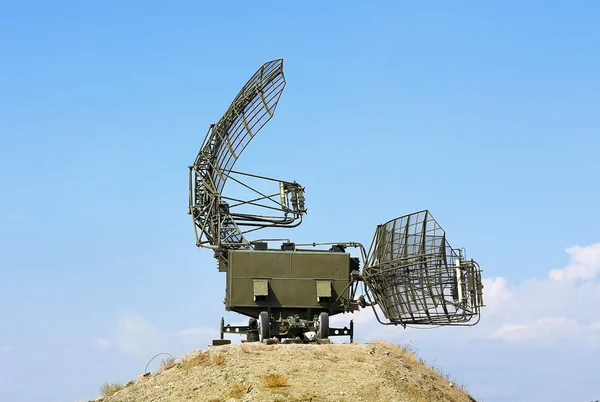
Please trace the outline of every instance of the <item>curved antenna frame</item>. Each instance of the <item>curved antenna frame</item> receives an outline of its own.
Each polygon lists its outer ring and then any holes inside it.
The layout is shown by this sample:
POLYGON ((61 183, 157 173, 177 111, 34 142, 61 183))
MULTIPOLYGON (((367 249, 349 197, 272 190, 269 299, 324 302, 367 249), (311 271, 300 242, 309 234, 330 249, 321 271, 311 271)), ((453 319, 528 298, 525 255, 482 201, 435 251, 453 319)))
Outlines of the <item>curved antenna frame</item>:
POLYGON ((223 250, 234 248, 250 247, 250 243, 245 237, 246 233, 268 227, 293 227, 300 224, 302 215, 306 212, 304 204, 304 188, 297 183, 285 181, 239 172, 232 170, 237 160, 249 143, 273 116, 286 83, 283 71, 283 59, 278 59, 267 62, 259 68, 238 93, 225 113, 217 123, 211 125, 193 165, 189 166, 189 213, 193 218, 197 246, 223 250), (228 179, 237 183, 254 192, 255 197, 248 200, 222 196, 222 192, 228 179), (275 194, 266 194, 245 183, 239 176, 244 176, 262 180, 280 182, 275 194), (279 211, 278 215, 239 213, 232 210, 244 206, 279 211), (244 230, 240 227, 251 227, 244 230))

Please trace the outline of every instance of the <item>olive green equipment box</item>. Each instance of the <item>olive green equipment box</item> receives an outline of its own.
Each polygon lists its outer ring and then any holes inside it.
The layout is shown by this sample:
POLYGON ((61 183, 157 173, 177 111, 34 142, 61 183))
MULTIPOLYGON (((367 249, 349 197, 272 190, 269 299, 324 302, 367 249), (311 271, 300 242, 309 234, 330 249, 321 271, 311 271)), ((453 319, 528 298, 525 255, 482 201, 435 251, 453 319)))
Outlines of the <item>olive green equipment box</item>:
POLYGON ((236 312, 251 317, 247 326, 221 325, 221 340, 225 333, 248 334, 248 341, 276 338, 300 338, 306 341, 318 339, 326 339, 332 336, 349 336, 353 341, 353 321, 349 327, 335 328, 329 326, 329 317, 350 310, 352 277, 359 272, 359 260, 353 257, 340 246, 333 247, 329 250, 294 250, 293 243, 282 244, 282 250, 275 249, 249 250, 234 250, 229 252, 227 261, 219 264, 220 271, 226 271, 226 293, 225 300, 226 310, 236 312))

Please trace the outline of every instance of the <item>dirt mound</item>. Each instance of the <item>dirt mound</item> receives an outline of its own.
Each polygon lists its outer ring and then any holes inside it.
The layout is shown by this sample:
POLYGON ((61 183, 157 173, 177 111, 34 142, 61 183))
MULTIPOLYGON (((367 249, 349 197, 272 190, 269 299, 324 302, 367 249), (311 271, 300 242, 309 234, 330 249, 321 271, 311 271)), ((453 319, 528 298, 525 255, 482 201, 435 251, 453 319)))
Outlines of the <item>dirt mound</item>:
POLYGON ((364 344, 284 344, 268 345, 257 343, 245 343, 210 347, 203 351, 196 351, 182 358, 165 365, 163 369, 131 381, 111 396, 97 399, 103 402, 124 402, 235 401, 428 401, 474 401, 465 391, 434 370, 423 363, 405 348, 380 342, 364 344))

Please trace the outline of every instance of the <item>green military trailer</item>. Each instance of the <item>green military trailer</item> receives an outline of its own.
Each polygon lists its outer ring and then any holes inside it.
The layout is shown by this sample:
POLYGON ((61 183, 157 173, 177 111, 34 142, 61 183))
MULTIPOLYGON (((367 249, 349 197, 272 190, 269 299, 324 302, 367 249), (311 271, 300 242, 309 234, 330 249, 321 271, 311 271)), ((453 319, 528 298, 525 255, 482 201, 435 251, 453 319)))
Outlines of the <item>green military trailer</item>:
POLYGON ((349 336, 353 341, 353 325, 351 320, 349 327, 335 328, 329 326, 329 317, 347 311, 352 297, 352 278, 359 274, 359 260, 346 252, 344 246, 334 245, 328 250, 295 249, 295 243, 283 243, 280 249, 268 249, 266 242, 253 243, 254 250, 233 250, 228 253, 227 261, 219 264, 220 271, 226 271, 226 295, 225 300, 226 310, 236 312, 251 317, 247 326, 234 326, 221 324, 221 339, 225 333, 246 333, 248 341, 262 341, 269 338, 289 338, 307 340, 326 339, 332 336, 349 336))
MULTIPOLYGON (((220 337, 214 344, 229 343, 224 334, 246 334, 248 342, 272 339, 306 342, 323 340, 333 336, 348 336, 352 342, 354 335, 353 321, 341 328, 329 327, 329 317, 348 312, 352 313, 362 307, 371 306, 378 321, 385 325, 468 325, 473 318, 479 319, 479 309, 482 304, 480 268, 473 260, 467 260, 461 250, 450 247, 443 230, 426 210, 400 217, 378 226, 368 253, 359 242, 321 243, 324 249, 318 249, 316 243, 296 244, 287 239, 271 239, 249 240, 247 234, 260 230, 298 227, 306 213, 304 187, 297 183, 234 170, 234 165, 249 143, 273 116, 286 83, 283 71, 283 60, 277 59, 266 63, 247 81, 219 121, 211 124, 194 162, 189 168, 189 213, 193 220, 197 246, 213 250, 220 271, 226 273, 225 309, 249 317, 248 325, 230 325, 221 320, 220 337), (360 248, 361 261, 346 251, 348 247, 360 248), (360 284, 364 290, 364 295, 356 296, 360 284), (277 248, 268 248, 273 241, 279 242, 277 248), (379 313, 385 315, 386 323, 380 319, 379 313)), ((291 140, 282 151, 294 148, 291 140)))

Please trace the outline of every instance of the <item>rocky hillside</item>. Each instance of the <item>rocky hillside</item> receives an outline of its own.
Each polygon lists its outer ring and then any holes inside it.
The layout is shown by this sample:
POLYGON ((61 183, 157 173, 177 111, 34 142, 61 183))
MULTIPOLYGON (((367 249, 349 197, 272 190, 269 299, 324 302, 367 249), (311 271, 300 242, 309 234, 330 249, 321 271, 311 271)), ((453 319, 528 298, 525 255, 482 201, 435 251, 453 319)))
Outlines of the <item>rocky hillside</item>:
POLYGON ((419 361, 413 354, 401 347, 379 342, 363 344, 274 344, 248 343, 212 346, 203 351, 196 351, 180 359, 163 364, 163 368, 157 372, 143 375, 121 387, 108 388, 104 390, 105 395, 112 394, 95 400, 105 402, 121 402, 238 401, 420 401, 426 402, 445 401, 475 401, 465 391, 431 368, 419 361))

